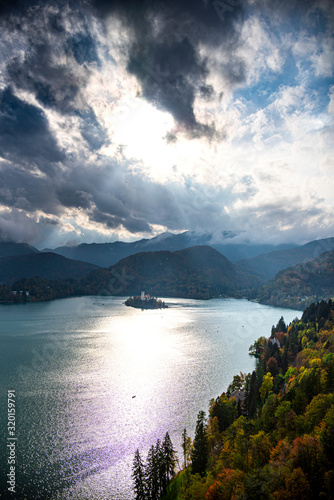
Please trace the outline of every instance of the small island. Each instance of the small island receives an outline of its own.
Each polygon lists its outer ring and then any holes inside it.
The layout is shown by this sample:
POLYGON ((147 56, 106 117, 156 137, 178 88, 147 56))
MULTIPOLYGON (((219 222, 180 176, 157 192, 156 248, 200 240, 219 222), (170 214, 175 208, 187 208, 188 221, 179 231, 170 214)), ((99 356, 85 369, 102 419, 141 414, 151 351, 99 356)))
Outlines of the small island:
POLYGON ((168 305, 164 304, 166 303, 160 299, 155 298, 150 296, 149 294, 145 295, 145 292, 141 292, 141 296, 136 296, 130 297, 125 301, 125 305, 141 309, 163 309, 168 308, 168 305))

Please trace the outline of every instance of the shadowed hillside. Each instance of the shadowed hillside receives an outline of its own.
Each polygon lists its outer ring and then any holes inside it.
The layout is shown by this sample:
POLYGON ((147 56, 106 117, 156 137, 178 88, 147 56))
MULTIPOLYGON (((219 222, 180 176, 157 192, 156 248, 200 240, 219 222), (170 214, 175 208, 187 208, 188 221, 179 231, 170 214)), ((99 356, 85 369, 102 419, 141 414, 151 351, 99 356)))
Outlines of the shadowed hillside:
POLYGON ((32 246, 25 243, 5 242, 0 241, 0 258, 2 257, 6 257, 20 255, 30 254, 39 252, 37 249, 32 246))
POLYGON ((334 250, 323 254, 316 258, 289 268, 278 273, 274 279, 254 293, 261 303, 263 303, 275 306, 303 309, 316 300, 327 300, 334 297, 334 250))
POLYGON ((281 270, 307 261, 329 251, 334 250, 334 238, 328 238, 326 239, 316 240, 297 248, 275 251, 257 256, 250 259, 246 259, 238 261, 237 265, 239 269, 254 275, 266 281, 274 277, 281 270))
POLYGON ((83 277, 93 270, 97 268, 97 266, 85 262, 75 261, 66 258, 52 253, 32 253, 24 255, 18 255, 11 257, 4 257, 0 258, 0 282, 11 284, 22 278, 30 278, 34 276, 39 276, 50 280, 71 278, 76 279, 83 277))
MULTIPOLYGON (((240 271, 227 259, 217 251, 207 246, 199 246, 175 252, 164 251, 139 253, 122 260, 115 265, 109 268, 111 283, 104 283, 104 294, 120 295, 135 294, 144 289, 151 294, 159 296, 167 296, 201 298, 206 299, 223 295, 240 295, 244 289, 254 286, 259 283, 246 274, 240 271), (124 284, 120 281, 124 275, 124 284)), ((90 275, 91 280, 102 273, 98 272, 90 275)))

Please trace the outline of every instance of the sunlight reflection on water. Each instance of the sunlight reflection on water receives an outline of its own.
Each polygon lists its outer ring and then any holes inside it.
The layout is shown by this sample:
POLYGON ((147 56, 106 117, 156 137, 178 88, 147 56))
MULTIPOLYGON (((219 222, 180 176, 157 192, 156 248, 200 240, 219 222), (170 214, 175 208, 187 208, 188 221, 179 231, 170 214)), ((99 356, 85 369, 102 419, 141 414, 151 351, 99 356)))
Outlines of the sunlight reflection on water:
POLYGON ((0 369, 4 387, 14 387, 18 395, 20 454, 18 461, 18 489, 29 498, 97 500, 112 499, 127 500, 132 499, 131 469, 134 452, 138 447, 145 458, 149 446, 168 431, 176 448, 180 450, 181 433, 184 427, 193 435, 197 413, 201 409, 207 411, 209 400, 223 392, 236 373, 253 370, 254 360, 248 354, 248 346, 261 335, 269 336, 271 327, 283 315, 287 323, 301 313, 296 311, 282 310, 238 300, 223 300, 201 301, 166 299, 173 306, 166 310, 139 310, 123 306, 123 299, 112 297, 86 297, 18 307, 13 318, 13 308, 3 307, 0 335, 3 362, 0 369))

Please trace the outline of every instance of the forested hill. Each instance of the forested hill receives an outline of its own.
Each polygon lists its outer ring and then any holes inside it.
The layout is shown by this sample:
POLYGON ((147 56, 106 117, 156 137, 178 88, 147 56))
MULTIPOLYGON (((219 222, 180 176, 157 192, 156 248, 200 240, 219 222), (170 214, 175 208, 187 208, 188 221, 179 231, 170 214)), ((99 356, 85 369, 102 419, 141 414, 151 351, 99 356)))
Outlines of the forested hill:
MULTIPOLYGON (((138 295, 143 289, 152 296, 206 299, 220 296, 241 297, 245 295, 248 289, 259 285, 259 281, 243 272, 217 251, 207 246, 198 246, 174 252, 164 251, 139 253, 123 259, 113 266, 107 269, 99 268, 79 279, 57 279, 53 280, 35 277, 22 279, 14 283, 15 290, 29 291, 28 298, 24 296, 24 300, 45 300, 82 295, 110 295, 121 296, 138 295)), ((10 289, 3 287, 0 291, 0 301, 12 301, 10 289)), ((15 301, 21 301, 21 297, 16 297, 15 301)), ((55 256, 61 259, 68 260, 60 256, 55 256)))
POLYGON ((11 284, 23 277, 28 278, 36 276, 52 280, 59 279, 78 279, 86 275, 93 270, 98 268, 95 265, 84 262, 74 261, 53 253, 41 253, 33 251, 24 255, 19 255, 8 257, 0 257, 0 282, 11 284))
POLYGON ((267 284, 256 291, 252 296, 257 298, 262 303, 276 306, 303 309, 311 303, 318 300, 328 299, 334 297, 334 251, 323 253, 318 257, 307 262, 287 269, 278 273, 275 278, 267 284))
MULTIPOLYGON (((100 281, 100 286, 104 285, 104 292, 115 295, 127 295, 138 294, 142 289, 153 295, 168 297, 182 297, 207 299, 213 297, 217 297, 221 295, 240 296, 244 290, 256 285, 257 281, 245 273, 241 272, 227 259, 217 251, 208 246, 198 246, 174 252, 164 251, 139 253, 123 259, 108 270, 111 283, 106 281, 106 276, 100 281)), ((90 279, 101 276, 100 272, 90 274, 90 279)))
MULTIPOLYGON (((162 498, 166 500, 233 500, 256 499, 299 500, 334 499, 334 304, 330 301, 313 304, 304 311, 301 320, 296 320, 287 326, 282 317, 273 329, 269 338, 262 337, 256 341, 249 351, 257 358, 256 368, 252 373, 236 375, 227 390, 210 402, 208 421, 199 411, 194 440, 189 442, 186 431, 182 435, 183 460, 188 466, 173 479, 162 498)), ((150 494, 153 482, 159 482, 159 477, 149 474, 142 481, 145 494, 150 494)), ((137 499, 151 497, 138 495, 138 453, 134 465, 134 486, 137 499)), ((144 466, 151 473, 151 461, 149 456, 144 466)))
POLYGON ((267 281, 274 277, 279 271, 313 259, 324 253, 334 250, 334 237, 325 239, 316 240, 299 247, 291 249, 286 249, 274 251, 247 259, 239 260, 237 265, 241 270, 252 274, 266 281, 267 281))

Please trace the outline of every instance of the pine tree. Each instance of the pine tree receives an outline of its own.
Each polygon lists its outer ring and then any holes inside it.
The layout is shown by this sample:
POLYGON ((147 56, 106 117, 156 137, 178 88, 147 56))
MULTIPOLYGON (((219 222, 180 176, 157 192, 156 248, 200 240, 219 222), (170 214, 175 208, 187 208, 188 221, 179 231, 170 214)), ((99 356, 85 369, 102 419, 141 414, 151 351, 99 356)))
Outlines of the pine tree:
POLYGON ((160 495, 159 476, 158 463, 158 459, 156 451, 156 447, 152 445, 148 453, 146 464, 146 484, 147 498, 151 500, 157 500, 160 495))
POLYGON ((167 431, 162 445, 164 461, 165 477, 166 483, 165 488, 168 484, 174 476, 175 474, 176 458, 176 454, 170 437, 167 431))
POLYGON ((166 472, 165 457, 164 448, 163 444, 161 444, 159 438, 156 443, 155 452, 155 456, 157 471, 158 484, 157 482, 159 498, 161 495, 165 490, 167 485, 166 472))
POLYGON ((145 477, 145 468, 143 463, 138 448, 134 458, 132 472, 132 476, 134 480, 134 489, 136 497, 135 496, 136 500, 144 500, 148 497, 146 496, 145 477))
POLYGON ((192 473, 194 474, 198 473, 203 477, 205 474, 208 458, 208 447, 206 430, 205 423, 205 412, 201 410, 198 414, 195 433, 195 437, 193 445, 192 456, 192 473))
POLYGON ((169 483, 175 474, 176 456, 170 436, 167 431, 163 443, 158 439, 155 446, 152 445, 148 453, 146 463, 142 462, 139 451, 137 449, 134 459, 132 476, 134 480, 134 489, 136 496, 136 500, 158 500, 166 491, 169 483))
POLYGON ((186 469, 187 465, 187 447, 186 449, 187 443, 187 431, 185 427, 184 430, 182 434, 182 446, 184 461, 184 466, 186 469))

